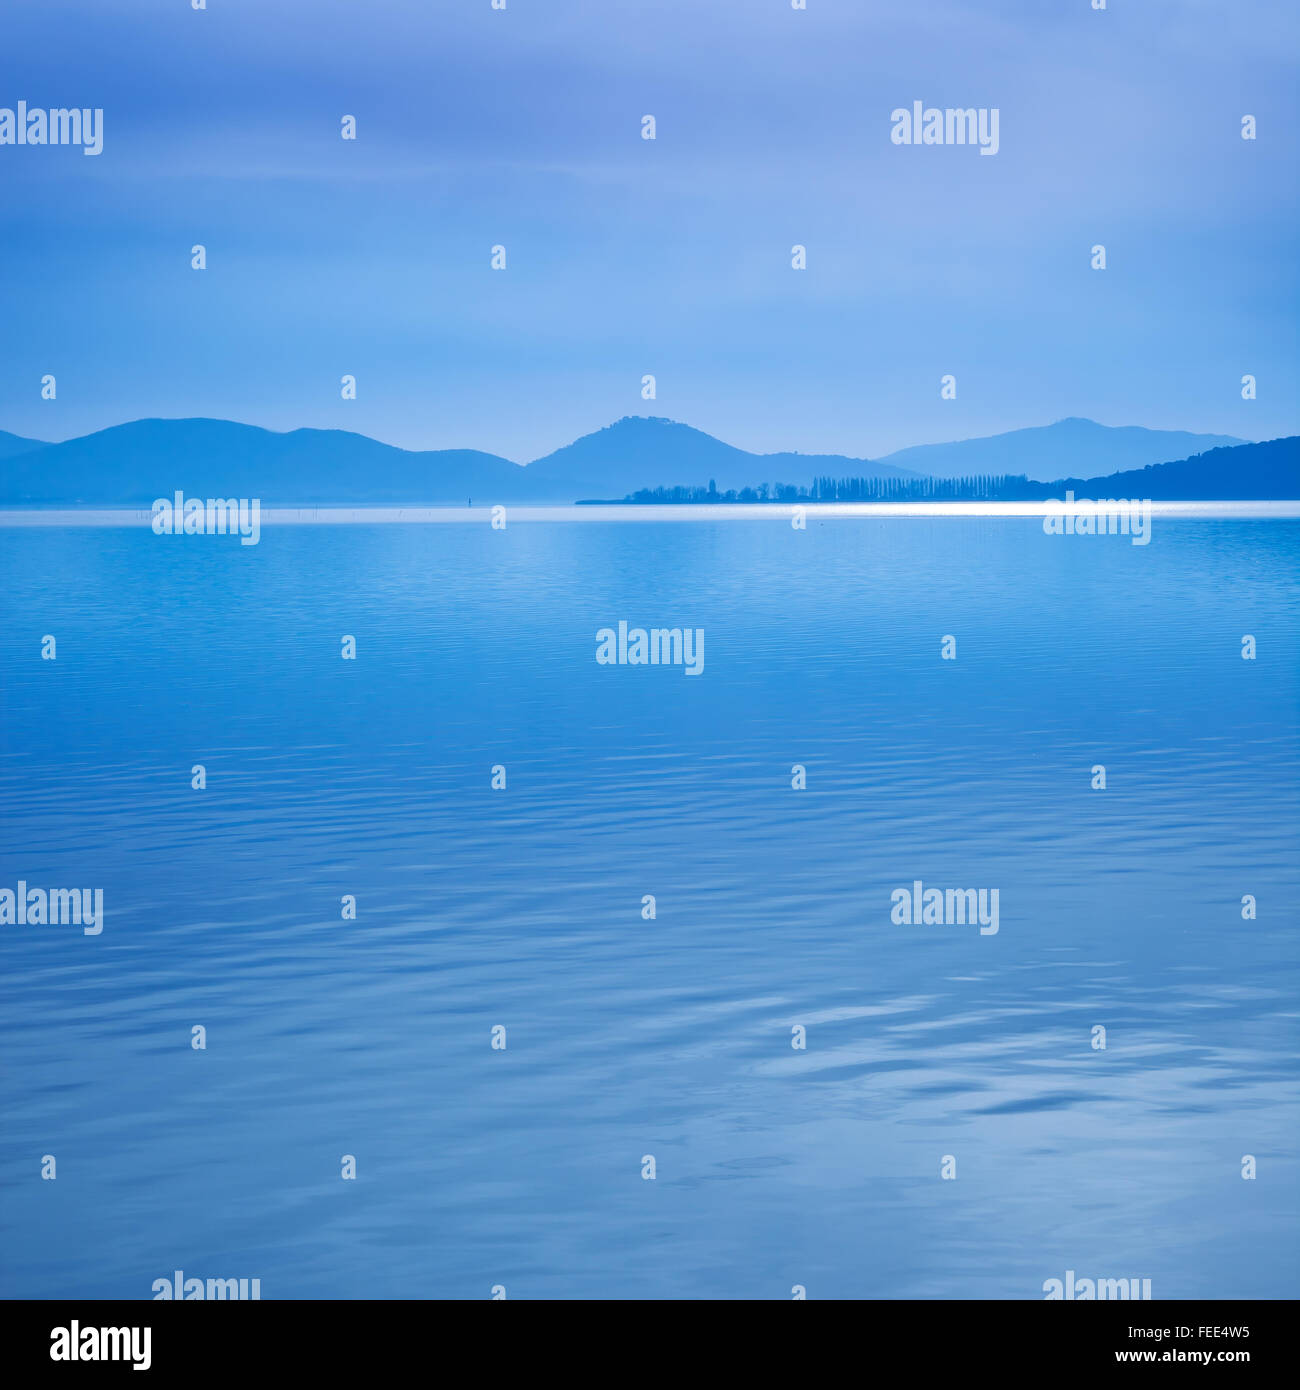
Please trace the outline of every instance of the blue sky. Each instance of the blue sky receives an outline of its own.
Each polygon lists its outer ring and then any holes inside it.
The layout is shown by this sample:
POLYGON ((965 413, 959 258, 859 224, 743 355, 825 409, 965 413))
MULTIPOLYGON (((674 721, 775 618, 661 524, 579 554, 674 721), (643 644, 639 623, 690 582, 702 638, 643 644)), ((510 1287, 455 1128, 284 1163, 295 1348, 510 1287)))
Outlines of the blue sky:
POLYGON ((664 0, 511 0, 503 13, 484 0, 213 0, 199 13, 185 0, 16 0, 6 7, 0 105, 104 107, 105 151, 0 146, 0 429, 58 439, 141 416, 215 415, 277 428, 345 426, 406 447, 477 447, 528 460, 625 414, 671 415, 743 447, 866 454, 1085 415, 1104 422, 1268 437, 1300 431, 1297 250, 1300 11, 1291 1, 1113 0, 1099 13, 1088 0, 874 1, 664 0), (1000 151, 892 145, 890 112, 912 104, 1000 108, 1000 151), (39 399, 43 373, 57 375, 58 400, 39 399), (190 270, 192 244, 207 246, 209 269, 190 270), (357 376, 358 400, 340 400, 342 374, 357 376), (1258 400, 1240 399, 1242 374, 1258 377, 1258 400), (789 268, 794 243, 808 247, 808 270, 789 268), (1108 269, 1090 269, 1092 244, 1106 244, 1108 269), (339 138, 344 113, 357 116, 358 140, 339 138), (943 374, 957 377, 957 400, 939 399, 943 374), (1245 113, 1258 118, 1258 140, 1239 138, 1245 113), (507 246, 508 270, 490 270, 495 243, 507 246), (657 400, 641 399, 642 374, 657 376, 657 400), (657 140, 640 139, 642 115, 656 116, 657 140))

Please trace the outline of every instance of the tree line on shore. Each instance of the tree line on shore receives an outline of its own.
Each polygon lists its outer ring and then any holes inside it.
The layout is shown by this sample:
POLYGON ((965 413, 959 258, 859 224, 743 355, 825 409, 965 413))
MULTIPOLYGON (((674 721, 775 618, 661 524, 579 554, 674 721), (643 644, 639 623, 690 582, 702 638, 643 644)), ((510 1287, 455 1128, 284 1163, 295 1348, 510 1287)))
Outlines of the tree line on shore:
POLYGON ((1024 475, 998 475, 980 474, 949 478, 917 477, 816 477, 809 486, 779 483, 719 491, 712 479, 707 487, 663 487, 640 489, 622 499, 629 504, 707 504, 954 501, 975 500, 1043 500, 1054 494, 1049 484, 1032 482, 1024 475))

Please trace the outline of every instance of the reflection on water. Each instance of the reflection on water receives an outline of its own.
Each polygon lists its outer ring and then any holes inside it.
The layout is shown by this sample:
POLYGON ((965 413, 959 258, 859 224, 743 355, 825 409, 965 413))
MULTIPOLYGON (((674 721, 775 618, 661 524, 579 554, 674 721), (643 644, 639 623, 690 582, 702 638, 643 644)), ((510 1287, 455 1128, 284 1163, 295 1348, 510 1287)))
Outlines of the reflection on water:
POLYGON ((122 529, 2 529, 0 886, 102 886, 106 929, 0 926, 3 1294, 143 1297, 172 1272, 261 1278, 263 1296, 576 1296, 809 1297, 1035 1297, 1063 1272, 1151 1279, 1154 1297, 1295 1295, 1297 1282, 1297 844, 1300 840, 1300 526, 1291 521, 1166 520, 1142 549, 1119 538, 1045 537, 1037 520, 812 518, 805 533, 774 524, 279 527, 254 546, 122 529), (619 624, 705 629, 705 673, 596 664, 596 630, 619 624), (890 922, 891 892, 914 883, 1000 890, 1000 930, 890 922), (40 1181, 42 1155, 57 1156, 57 1181, 40 1181))

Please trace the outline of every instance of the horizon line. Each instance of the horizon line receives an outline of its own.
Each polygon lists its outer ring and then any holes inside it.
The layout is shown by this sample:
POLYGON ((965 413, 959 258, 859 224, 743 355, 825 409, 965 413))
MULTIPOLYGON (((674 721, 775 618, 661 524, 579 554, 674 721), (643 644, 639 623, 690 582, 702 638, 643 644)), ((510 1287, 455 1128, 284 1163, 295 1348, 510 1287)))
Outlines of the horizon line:
MULTIPOLYGON (((851 503, 641 504, 602 503, 537 506, 487 504, 479 508, 424 506, 260 507, 259 525, 491 524, 496 505, 504 506, 507 522, 684 521, 790 520, 797 516, 831 519, 912 518, 1040 518, 1056 514, 1066 504, 1058 499, 1037 502, 957 501, 933 502, 851 503)), ((0 509, 0 529, 46 526, 152 528, 153 510, 135 507, 78 509, 37 505, 24 509, 0 509)), ((1300 498, 1271 500, 1143 501, 1153 518, 1182 519, 1300 520, 1300 498)))

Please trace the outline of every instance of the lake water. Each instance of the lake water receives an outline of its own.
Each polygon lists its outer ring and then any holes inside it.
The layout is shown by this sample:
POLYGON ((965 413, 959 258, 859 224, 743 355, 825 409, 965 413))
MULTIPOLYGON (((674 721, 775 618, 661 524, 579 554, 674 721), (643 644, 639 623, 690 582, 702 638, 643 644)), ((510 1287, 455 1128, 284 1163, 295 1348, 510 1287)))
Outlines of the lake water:
POLYGON ((636 1297, 984 1297, 1039 1298, 1051 1277, 1150 1278, 1154 1297, 1274 1297, 1300 1294, 1297 968, 1300 889, 1300 522, 1157 519, 1153 539, 1045 536, 1035 519, 863 519, 700 523, 266 526, 258 546, 124 529, 1 529, 0 887, 102 887, 103 933, 50 925, 0 926, 0 1294, 148 1298, 160 1277, 258 1277, 266 1297, 636 1297), (597 665, 596 630, 619 623, 704 629, 704 669, 597 665), (999 891, 999 929, 891 922, 891 894, 916 882, 999 891))

